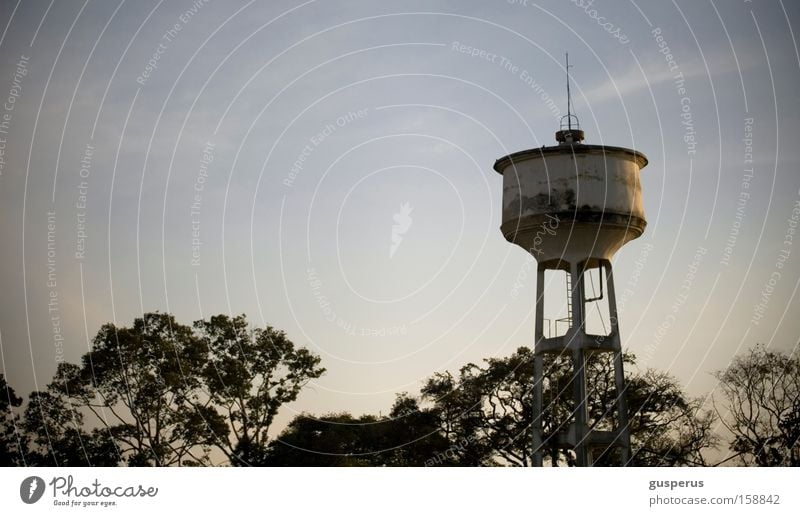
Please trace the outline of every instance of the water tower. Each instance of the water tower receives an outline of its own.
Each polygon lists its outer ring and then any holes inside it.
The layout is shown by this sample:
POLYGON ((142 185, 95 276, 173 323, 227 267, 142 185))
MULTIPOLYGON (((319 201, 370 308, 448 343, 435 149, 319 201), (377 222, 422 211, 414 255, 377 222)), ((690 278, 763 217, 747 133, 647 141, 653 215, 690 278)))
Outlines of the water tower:
POLYGON ((544 449, 572 450, 577 466, 592 466, 593 454, 610 451, 617 462, 626 466, 630 457, 630 441, 625 396, 616 396, 615 406, 602 425, 595 425, 587 412, 587 392, 586 365, 592 354, 613 353, 614 385, 617 393, 624 392, 623 364, 611 262, 612 257, 627 242, 640 236, 646 225, 641 192, 640 171, 649 162, 643 154, 628 148, 583 143, 584 134, 571 110, 567 59, 567 87, 568 109, 555 136, 558 144, 516 152, 497 160, 493 168, 503 176, 503 206, 501 230, 506 239, 531 253, 537 261, 536 318, 534 354, 534 414, 533 431, 534 465, 542 466, 544 449), (554 354, 570 357, 572 366, 572 412, 568 425, 544 434, 543 429, 543 357, 554 354), (545 318, 546 295, 553 298, 553 277, 561 276, 562 299, 561 314, 545 318), (589 318, 600 329, 589 328, 589 318), (591 310, 597 306, 597 318, 591 310), (551 283, 546 289, 546 276, 551 283))

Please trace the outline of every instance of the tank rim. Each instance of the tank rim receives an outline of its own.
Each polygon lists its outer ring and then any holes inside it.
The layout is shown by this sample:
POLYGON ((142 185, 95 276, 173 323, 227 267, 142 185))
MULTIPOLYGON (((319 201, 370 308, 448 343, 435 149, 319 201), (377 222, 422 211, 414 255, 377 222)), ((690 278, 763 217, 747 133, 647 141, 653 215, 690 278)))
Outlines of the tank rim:
POLYGON ((594 152, 625 154, 633 158, 638 163, 640 169, 646 167, 649 162, 648 158, 642 153, 633 149, 623 147, 588 144, 563 144, 554 146, 545 146, 516 152, 497 159, 493 167, 495 171, 502 175, 504 169, 515 161, 533 157, 544 157, 550 154, 562 154, 569 148, 573 154, 584 154, 594 152))

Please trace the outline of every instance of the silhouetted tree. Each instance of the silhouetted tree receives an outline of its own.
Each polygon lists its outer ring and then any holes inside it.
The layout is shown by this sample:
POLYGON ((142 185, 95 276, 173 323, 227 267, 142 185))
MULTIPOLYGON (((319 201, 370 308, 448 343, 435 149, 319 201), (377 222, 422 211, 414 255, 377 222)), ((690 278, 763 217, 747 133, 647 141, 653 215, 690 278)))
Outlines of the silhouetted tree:
POLYGON ((784 448, 789 450, 789 461, 792 466, 800 465, 800 450, 797 449, 800 445, 800 401, 795 401, 792 408, 788 413, 784 415, 779 423, 779 427, 781 431, 784 444, 784 448))
POLYGON ((223 432, 218 432, 214 443, 228 458, 233 465, 247 465, 262 463, 268 441, 268 432, 281 406, 296 400, 303 387, 312 379, 320 377, 326 371, 319 366, 321 358, 302 348, 296 348, 283 332, 270 327, 250 330, 244 315, 233 318, 219 314, 208 321, 196 321, 195 328, 206 352, 206 359, 200 371, 200 378, 208 393, 208 400, 219 412, 228 428, 223 432))
POLYGON ((797 355, 768 350, 762 346, 757 346, 744 355, 736 357, 726 369, 716 373, 725 402, 724 408, 717 408, 725 427, 734 435, 729 446, 738 456, 742 464, 762 466, 800 466, 800 359, 797 355))
POLYGON ((64 404, 73 410, 90 412, 117 445, 121 457, 130 465, 152 465, 207 464, 209 450, 215 438, 215 433, 226 429, 224 421, 200 399, 200 372, 206 358, 205 348, 189 327, 179 324, 170 314, 148 313, 136 319, 131 327, 119 327, 113 324, 104 325, 94 338, 91 350, 83 356, 81 366, 62 363, 50 390, 61 396, 64 404))
POLYGON ((378 433, 374 426, 380 424, 375 416, 366 415, 356 418, 347 412, 327 414, 319 418, 309 414, 301 414, 294 418, 278 437, 269 444, 263 464, 269 466, 373 466, 381 463, 376 457, 381 451, 378 433))
MULTIPOLYGON (((190 326, 180 325, 170 314, 148 313, 128 327, 104 324, 79 365, 62 362, 47 389, 32 393, 21 419, 12 409, 23 404, 1 375, 0 459, 5 464, 55 465, 212 465, 223 453, 230 465, 436 466, 441 465, 530 465, 532 457, 533 388, 533 351, 521 347, 511 356, 463 366, 456 375, 438 372, 426 381, 418 397, 400 393, 387 416, 334 413, 321 418, 300 414, 273 441, 267 436, 281 406, 295 400, 307 382, 324 374, 319 357, 289 341, 284 333, 271 327, 250 329, 244 316, 215 316, 190 326)), ((732 448, 758 465, 797 464, 800 417, 797 359, 762 351, 736 361, 718 377, 734 409, 732 448), (756 403, 755 413, 742 407, 742 402, 756 403)), ((699 400, 687 397, 673 377, 653 370, 630 374, 636 358, 624 355, 629 373, 624 394, 628 399, 633 465, 705 465, 703 451, 716 445, 712 413, 703 411, 699 400)), ((571 451, 556 443, 557 433, 570 427, 574 413, 571 397, 573 373, 569 357, 548 356, 545 361, 543 428, 544 450, 553 466, 572 462, 571 451)), ((610 354, 599 354, 587 359, 589 426, 594 429, 610 430, 616 415, 614 372, 610 354)), ((595 454, 595 465, 617 464, 614 448, 595 454)))
POLYGON ((30 442, 29 463, 37 465, 111 465, 123 463, 133 466, 212 465, 211 451, 219 448, 234 465, 262 462, 269 427, 282 404, 295 400, 304 385, 324 372, 319 366, 320 358, 304 349, 296 349, 283 333, 272 328, 249 330, 244 316, 232 318, 223 315, 195 322, 193 328, 180 324, 170 314, 148 313, 136 319, 130 328, 109 324, 102 326, 93 340, 91 350, 82 357, 80 365, 60 363, 53 381, 45 390, 32 393, 22 422, 9 409, 22 403, 4 383, 0 386, 6 393, 3 409, 2 443, 5 462, 20 454, 15 448, 30 442), (26 431, 11 441, 14 425, 26 431))
POLYGON ((439 415, 440 427, 443 434, 455 445, 451 453, 459 464, 472 465, 491 465, 498 464, 529 465, 532 439, 531 429, 533 401, 532 385, 533 371, 532 355, 523 347, 506 359, 488 359, 485 368, 471 363, 461 368, 457 379, 449 373, 439 373, 432 376, 421 390, 423 400, 431 404, 439 415))
POLYGON ((119 464, 121 457, 109 432, 97 429, 88 432, 84 431, 84 418, 80 411, 68 405, 67 399, 59 395, 52 385, 45 391, 36 391, 32 393, 25 411, 24 427, 30 439, 30 449, 28 455, 28 464, 34 466, 115 466, 119 464))
POLYGON ((26 465, 25 456, 27 437, 21 427, 20 417, 12 410, 21 406, 23 400, 17 396, 14 390, 6 382, 4 375, 0 374, 0 466, 19 466, 26 465))
POLYGON ((347 413, 329 414, 319 418, 306 414, 297 415, 278 437, 269 444, 264 464, 270 466, 416 466, 453 464, 446 452, 450 443, 439 433, 436 416, 432 411, 420 409, 415 399, 401 393, 387 417, 364 415, 357 418, 347 413))
MULTIPOLYGON (((532 463, 533 352, 522 347, 508 358, 487 360, 484 366, 469 364, 460 369, 458 377, 446 372, 434 374, 424 385, 419 399, 405 394, 399 395, 388 417, 364 416, 356 418, 347 413, 332 414, 319 418, 306 414, 296 417, 268 448, 265 465, 367 465, 371 466, 506 465, 526 466, 532 463)), ((705 465, 702 452, 716 444, 711 428, 713 414, 701 410, 699 400, 687 398, 673 377, 649 369, 643 373, 629 375, 626 388, 632 438, 632 465, 705 465)), ((571 451, 554 444, 556 432, 568 428, 572 417, 571 394, 572 368, 567 358, 549 357, 546 361, 546 379, 544 387, 545 410, 543 416, 545 451, 553 465, 559 465, 571 461, 571 451)), ((588 384, 593 387, 588 394, 589 424, 594 429, 609 430, 617 395, 610 356, 599 355, 587 363, 588 384)), ((610 449, 595 456, 595 465, 619 464, 610 449)), ((631 354, 624 357, 630 367, 635 361, 631 354)))
POLYGON ((170 314, 148 313, 128 327, 105 324, 97 334, 90 351, 82 357, 81 365, 61 363, 53 383, 45 391, 33 394, 26 414, 27 428, 34 436, 39 462, 66 464, 92 463, 107 464, 112 458, 130 465, 211 465, 213 449, 220 449, 235 466, 259 461, 265 450, 268 428, 281 405, 294 400, 308 380, 322 375, 318 357, 303 349, 296 349, 283 333, 270 328, 249 330, 245 317, 216 316, 207 321, 198 321, 191 327, 177 323, 170 314), (87 415, 95 429, 85 431, 87 415))
POLYGON ((649 369, 642 373, 630 375, 627 381, 627 398, 632 446, 632 465, 647 466, 708 466, 704 452, 717 447, 719 438, 713 433, 714 413, 710 410, 703 410, 703 399, 688 397, 674 378, 665 373, 649 369))
MULTIPOLYGON (((441 432, 453 443, 467 443, 458 449, 459 464, 501 464, 526 466, 531 464, 533 410, 533 352, 527 348, 521 348, 509 357, 502 359, 489 359, 483 368, 471 363, 461 369, 457 379, 447 373, 434 375, 422 390, 423 399, 432 405, 439 415, 441 432)), ((700 410, 700 401, 687 398, 674 379, 665 374, 649 370, 643 373, 628 375, 626 393, 628 403, 632 444, 632 465, 705 465, 702 451, 715 445, 715 438, 711 432, 712 414, 700 410)), ((556 444, 556 433, 567 429, 572 420, 572 367, 567 357, 550 356, 545 359, 543 430, 545 452, 554 466, 571 460, 570 451, 556 444)), ((615 408, 616 391, 610 355, 597 355, 587 361, 587 409, 590 428, 608 431, 615 408)), ((594 457, 595 465, 618 464, 610 449, 594 457)), ((623 357, 630 367, 635 361, 631 354, 623 357)))
POLYGON ((406 392, 398 395, 388 416, 378 428, 382 433, 380 445, 383 451, 380 456, 381 465, 392 466, 433 466, 456 465, 460 462, 455 459, 455 451, 449 452, 452 443, 440 430, 439 423, 440 419, 436 409, 430 408, 422 408, 416 398, 409 396, 406 392))

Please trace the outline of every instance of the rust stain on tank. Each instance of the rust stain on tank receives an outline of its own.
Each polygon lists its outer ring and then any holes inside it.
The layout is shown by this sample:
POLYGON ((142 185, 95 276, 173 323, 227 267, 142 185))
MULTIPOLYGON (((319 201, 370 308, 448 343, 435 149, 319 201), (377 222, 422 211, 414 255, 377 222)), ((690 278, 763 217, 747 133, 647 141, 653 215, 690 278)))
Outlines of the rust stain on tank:
POLYGON ((576 205, 576 198, 574 189, 567 189, 563 190, 552 188, 549 193, 540 193, 532 197, 522 195, 511 202, 505 210, 509 213, 544 213, 554 211, 574 210, 576 205))

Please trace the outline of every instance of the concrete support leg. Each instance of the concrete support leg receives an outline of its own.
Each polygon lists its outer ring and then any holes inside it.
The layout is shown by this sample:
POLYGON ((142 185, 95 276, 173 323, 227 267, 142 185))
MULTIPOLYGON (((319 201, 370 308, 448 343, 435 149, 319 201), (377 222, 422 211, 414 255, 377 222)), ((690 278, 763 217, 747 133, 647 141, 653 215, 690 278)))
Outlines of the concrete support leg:
POLYGON ((618 323, 619 319, 617 309, 612 267, 610 262, 604 260, 602 264, 606 274, 606 281, 610 322, 611 322, 611 337, 615 342, 614 359, 615 385, 617 394, 618 432, 617 444, 619 448, 621 466, 627 466, 630 459, 630 437, 627 400, 625 389, 623 360, 618 323))
POLYGON ((574 373, 573 382, 573 394, 575 406, 574 411, 575 445, 576 461, 578 466, 586 466, 590 465, 588 454, 587 437, 588 431, 587 427, 586 396, 585 363, 585 356, 583 350, 577 349, 572 351, 573 369, 574 373))
POLYGON ((535 305, 536 317, 534 352, 534 383, 533 387, 534 397, 532 439, 533 443, 533 465, 540 468, 543 464, 542 446, 543 442, 543 423, 542 419, 543 407, 543 359, 542 354, 536 351, 539 342, 543 339, 544 289, 544 284, 545 268, 539 264, 537 271, 537 284, 535 305))
POLYGON ((578 466, 590 466, 590 456, 587 438, 588 434, 586 396, 585 353, 583 348, 584 332, 584 308, 583 303, 584 295, 583 272, 583 264, 571 264, 570 271, 572 278, 572 319, 569 334, 569 346, 572 350, 573 376, 574 420, 576 462, 578 466))
POLYGON ((543 369, 543 358, 541 354, 535 354, 534 359, 534 409, 533 432, 533 466, 540 467, 543 465, 543 453, 542 446, 543 442, 542 435, 542 423, 543 401, 542 395, 543 369))

